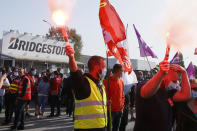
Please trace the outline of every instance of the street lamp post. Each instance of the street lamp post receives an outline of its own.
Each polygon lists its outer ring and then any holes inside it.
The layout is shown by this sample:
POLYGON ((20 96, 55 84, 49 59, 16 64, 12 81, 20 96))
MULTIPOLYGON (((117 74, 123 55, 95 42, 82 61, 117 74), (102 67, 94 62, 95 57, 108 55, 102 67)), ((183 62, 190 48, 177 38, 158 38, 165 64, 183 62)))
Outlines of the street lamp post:
POLYGON ((49 21, 48 23, 48 21, 43 19, 43 23, 44 22, 50 25, 51 29, 53 27, 49 21))

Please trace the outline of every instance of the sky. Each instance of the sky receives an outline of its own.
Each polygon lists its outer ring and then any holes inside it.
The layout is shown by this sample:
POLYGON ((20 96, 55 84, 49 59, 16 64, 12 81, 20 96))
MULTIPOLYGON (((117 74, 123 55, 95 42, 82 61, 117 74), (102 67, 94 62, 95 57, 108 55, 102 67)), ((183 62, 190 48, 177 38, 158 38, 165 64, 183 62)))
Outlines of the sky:
MULTIPOLYGON (((166 29, 166 24, 172 23, 172 19, 168 17, 171 13, 178 16, 185 13, 181 13, 182 9, 181 7, 177 14, 168 9, 170 5, 174 9, 176 9, 177 0, 110 0, 111 4, 114 6, 120 17, 125 25, 129 24, 127 37, 129 46, 129 54, 131 59, 137 59, 146 60, 140 56, 138 42, 132 25, 134 24, 141 34, 141 35, 144 40, 151 48, 160 59, 153 59, 148 57, 149 61, 153 61, 157 63, 163 60, 165 53, 166 44, 165 35, 161 33, 166 29)), ((47 0, 0 0, 0 39, 3 31, 8 31, 11 29, 17 30, 21 33, 27 32, 36 35, 45 35, 50 27, 50 25, 42 21, 46 20, 54 26, 54 24, 51 18, 47 0)), ((82 40, 83 44, 82 54, 89 55, 100 55, 104 57, 106 51, 103 38, 98 15, 99 11, 99 0, 76 0, 73 10, 72 16, 68 24, 68 27, 75 28, 78 34, 82 36, 82 40)), ((182 48, 186 68, 191 60, 197 66, 197 56, 194 55, 194 48, 196 45, 189 45, 182 48), (185 47, 189 47, 191 48, 186 49, 185 47)), ((177 49, 172 48, 170 55, 170 60, 175 54, 177 49)), ((178 0, 180 1, 195 1, 193 0, 178 0)), ((194 21, 193 24, 197 25, 197 21, 194 21)), ((197 36, 196 32, 192 35, 197 36)), ((197 2, 192 4, 194 5, 197 4, 197 2)), ((191 6, 190 4, 187 6, 191 6)))

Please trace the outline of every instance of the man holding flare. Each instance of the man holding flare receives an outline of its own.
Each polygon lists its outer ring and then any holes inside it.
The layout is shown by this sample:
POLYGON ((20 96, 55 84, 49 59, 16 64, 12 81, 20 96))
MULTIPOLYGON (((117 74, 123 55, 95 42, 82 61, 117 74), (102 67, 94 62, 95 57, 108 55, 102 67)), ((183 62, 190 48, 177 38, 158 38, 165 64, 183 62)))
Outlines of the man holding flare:
POLYGON ((146 82, 146 84, 142 85, 136 89, 136 122, 134 127, 134 131, 171 131, 172 125, 172 108, 174 104, 173 102, 178 101, 184 101, 189 99, 191 94, 191 89, 186 70, 180 66, 178 65, 170 65, 168 61, 170 47, 169 44, 166 50, 166 55, 163 61, 159 63, 160 70, 159 71, 153 78, 146 82), (181 87, 177 90, 171 90, 172 85, 174 89, 178 86, 180 86, 178 82, 181 82, 181 87))

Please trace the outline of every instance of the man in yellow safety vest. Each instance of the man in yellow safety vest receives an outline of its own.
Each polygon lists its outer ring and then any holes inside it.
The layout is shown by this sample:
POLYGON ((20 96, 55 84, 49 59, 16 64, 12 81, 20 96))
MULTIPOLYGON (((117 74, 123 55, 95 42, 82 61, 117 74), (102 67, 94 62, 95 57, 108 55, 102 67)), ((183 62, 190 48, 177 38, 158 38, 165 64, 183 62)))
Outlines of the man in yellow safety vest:
POLYGON ((77 131, 84 131, 82 130, 91 131, 106 131, 107 121, 107 116, 106 97, 105 88, 100 80, 103 76, 105 71, 105 60, 103 57, 97 56, 93 56, 89 59, 88 64, 89 73, 83 75, 81 71, 79 71, 74 57, 74 52, 73 48, 69 45, 67 45, 66 48, 66 54, 68 55, 69 59, 69 67, 71 75, 72 85, 72 89, 74 93, 75 101, 74 122, 74 130, 77 131))

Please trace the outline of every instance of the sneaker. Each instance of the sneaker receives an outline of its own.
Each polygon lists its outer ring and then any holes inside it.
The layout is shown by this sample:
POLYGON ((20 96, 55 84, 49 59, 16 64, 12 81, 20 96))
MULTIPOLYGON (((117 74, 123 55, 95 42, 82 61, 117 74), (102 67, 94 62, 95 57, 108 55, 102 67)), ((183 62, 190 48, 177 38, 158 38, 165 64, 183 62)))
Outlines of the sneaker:
POLYGON ((17 130, 24 130, 24 126, 20 125, 17 127, 17 130))

